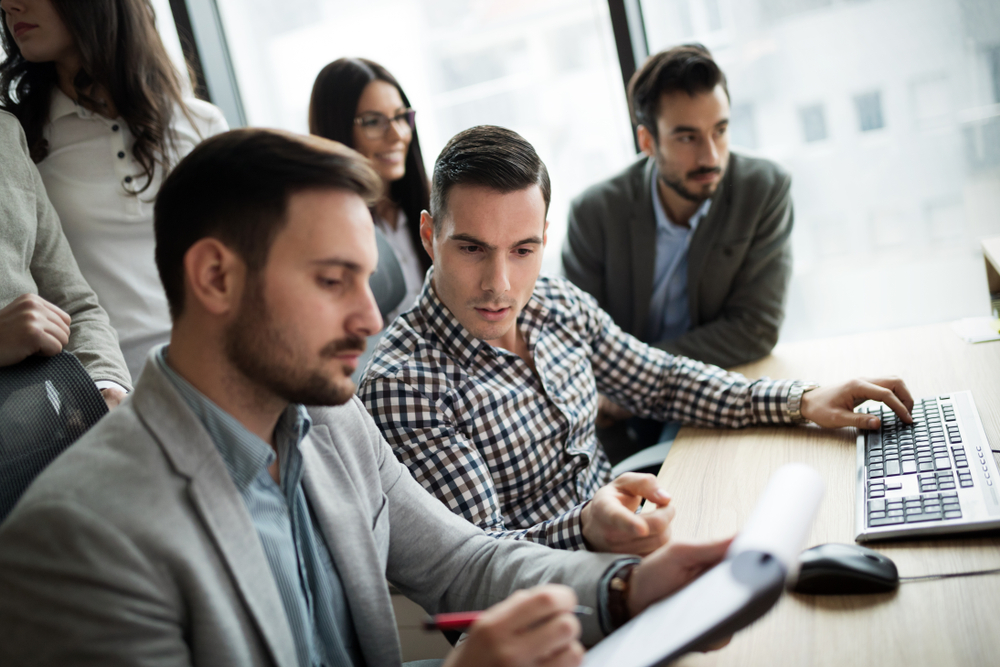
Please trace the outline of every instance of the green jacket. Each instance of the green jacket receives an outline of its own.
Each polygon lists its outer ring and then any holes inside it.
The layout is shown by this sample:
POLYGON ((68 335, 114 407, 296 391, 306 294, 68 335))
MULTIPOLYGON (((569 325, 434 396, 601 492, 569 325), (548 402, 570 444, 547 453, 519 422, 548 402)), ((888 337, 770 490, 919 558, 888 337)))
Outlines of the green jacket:
POLYGON ((766 356, 777 342, 792 265, 790 239, 793 223, 789 175, 771 161, 732 153, 726 173, 707 213, 692 235, 688 252, 688 299, 691 329, 674 340, 649 341, 645 339, 655 264, 656 224, 651 195, 653 159, 644 157, 611 179, 591 186, 571 203, 567 236, 562 251, 563 271, 579 287, 593 295, 624 331, 665 350, 726 368, 766 356))

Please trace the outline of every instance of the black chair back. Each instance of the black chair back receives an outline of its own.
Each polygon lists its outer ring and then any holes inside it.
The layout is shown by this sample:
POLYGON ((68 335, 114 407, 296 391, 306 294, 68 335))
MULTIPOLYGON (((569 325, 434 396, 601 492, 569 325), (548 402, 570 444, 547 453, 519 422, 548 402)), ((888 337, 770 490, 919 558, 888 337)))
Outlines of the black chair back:
POLYGON ((108 412, 106 403, 90 377, 74 355, 64 352, 52 357, 33 356, 15 365, 0 368, 0 522, 4 519, 33 480, 48 464, 108 412))
MULTIPOLYGON (((388 315, 397 308, 406 295, 406 285, 399 263, 393 249, 381 231, 376 227, 375 232, 379 257, 378 265, 370 280, 370 285, 384 322, 384 326, 389 326, 388 315)), ((369 337, 366 343, 366 351, 359 359, 357 370, 352 375, 352 379, 356 384, 360 381, 360 377, 374 349, 382 335, 383 330, 369 337)))

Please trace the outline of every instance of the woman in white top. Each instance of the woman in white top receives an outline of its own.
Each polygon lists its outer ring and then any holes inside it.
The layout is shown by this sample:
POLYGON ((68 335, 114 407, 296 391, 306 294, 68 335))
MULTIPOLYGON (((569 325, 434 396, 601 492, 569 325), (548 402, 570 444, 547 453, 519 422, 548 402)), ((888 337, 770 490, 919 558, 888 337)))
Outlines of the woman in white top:
POLYGON ((149 348, 168 340, 171 324, 167 304, 154 261, 153 202, 167 170, 203 139, 228 129, 220 111, 206 102, 183 97, 180 81, 155 28, 154 12, 148 0, 0 0, 6 58, 0 65, 0 106, 17 116, 25 130, 31 152, 81 270, 108 313, 133 378, 137 379, 149 348))
POLYGON ((313 87, 309 110, 310 133, 343 143, 367 157, 384 181, 386 196, 373 208, 373 218, 391 245, 402 270, 407 293, 398 308, 386 317, 386 325, 399 314, 411 308, 422 287, 424 276, 431 263, 419 238, 420 212, 429 209, 429 187, 414 121, 415 113, 398 82, 385 68, 369 60, 357 58, 341 58, 327 65, 319 74, 313 87))

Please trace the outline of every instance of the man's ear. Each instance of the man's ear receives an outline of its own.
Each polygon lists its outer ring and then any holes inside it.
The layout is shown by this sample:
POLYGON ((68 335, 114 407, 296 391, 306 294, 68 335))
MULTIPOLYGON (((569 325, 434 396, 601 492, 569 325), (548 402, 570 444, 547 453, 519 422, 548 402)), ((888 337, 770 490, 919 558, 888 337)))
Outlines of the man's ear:
POLYGON ((420 220, 420 227, 419 232, 422 243, 425 250, 433 262, 434 258, 433 243, 434 230, 433 219, 427 210, 422 210, 420 220))
POLYGON ((547 231, 549 226, 549 222, 546 218, 543 228, 542 247, 544 248, 547 244, 547 231))
POLYGON ((637 137, 640 150, 649 157, 655 157, 655 146, 656 140, 652 133, 648 128, 643 125, 639 125, 637 128, 637 137))
POLYGON ((203 310, 215 315, 223 316, 237 310, 241 301, 246 277, 246 266, 242 259, 232 250, 216 238, 206 237, 199 240, 189 248, 184 257, 185 287, 186 292, 185 309, 195 301, 203 310))

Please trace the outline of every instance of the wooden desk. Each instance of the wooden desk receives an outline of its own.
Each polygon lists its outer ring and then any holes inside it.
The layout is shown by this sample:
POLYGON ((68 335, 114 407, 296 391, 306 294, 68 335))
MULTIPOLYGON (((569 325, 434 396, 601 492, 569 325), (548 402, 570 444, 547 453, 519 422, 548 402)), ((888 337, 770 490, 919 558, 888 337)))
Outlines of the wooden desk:
MULTIPOLYGON (((678 665, 837 665, 929 665, 1000 665, 1000 574, 975 577, 905 583, 895 593, 864 596, 809 596, 787 593, 761 621, 737 634, 730 645, 719 651, 685 656, 678 665)), ((745 522, 772 472, 785 463, 799 460, 815 467, 826 482, 826 493, 806 546, 830 542, 853 543, 856 434, 854 429, 827 431, 812 427, 753 428, 742 431, 682 428, 658 477, 673 494, 678 513, 673 530, 677 538, 706 539, 734 534, 745 522)), ((797 378, 831 384, 857 376, 898 375, 905 379, 915 398, 964 389, 971 389, 992 447, 1000 448, 1000 341, 973 345, 961 341, 945 324, 781 345, 766 359, 736 369, 750 377, 797 378)), ((894 560, 902 576, 1000 568, 1000 535, 985 537, 869 544, 894 560)))

